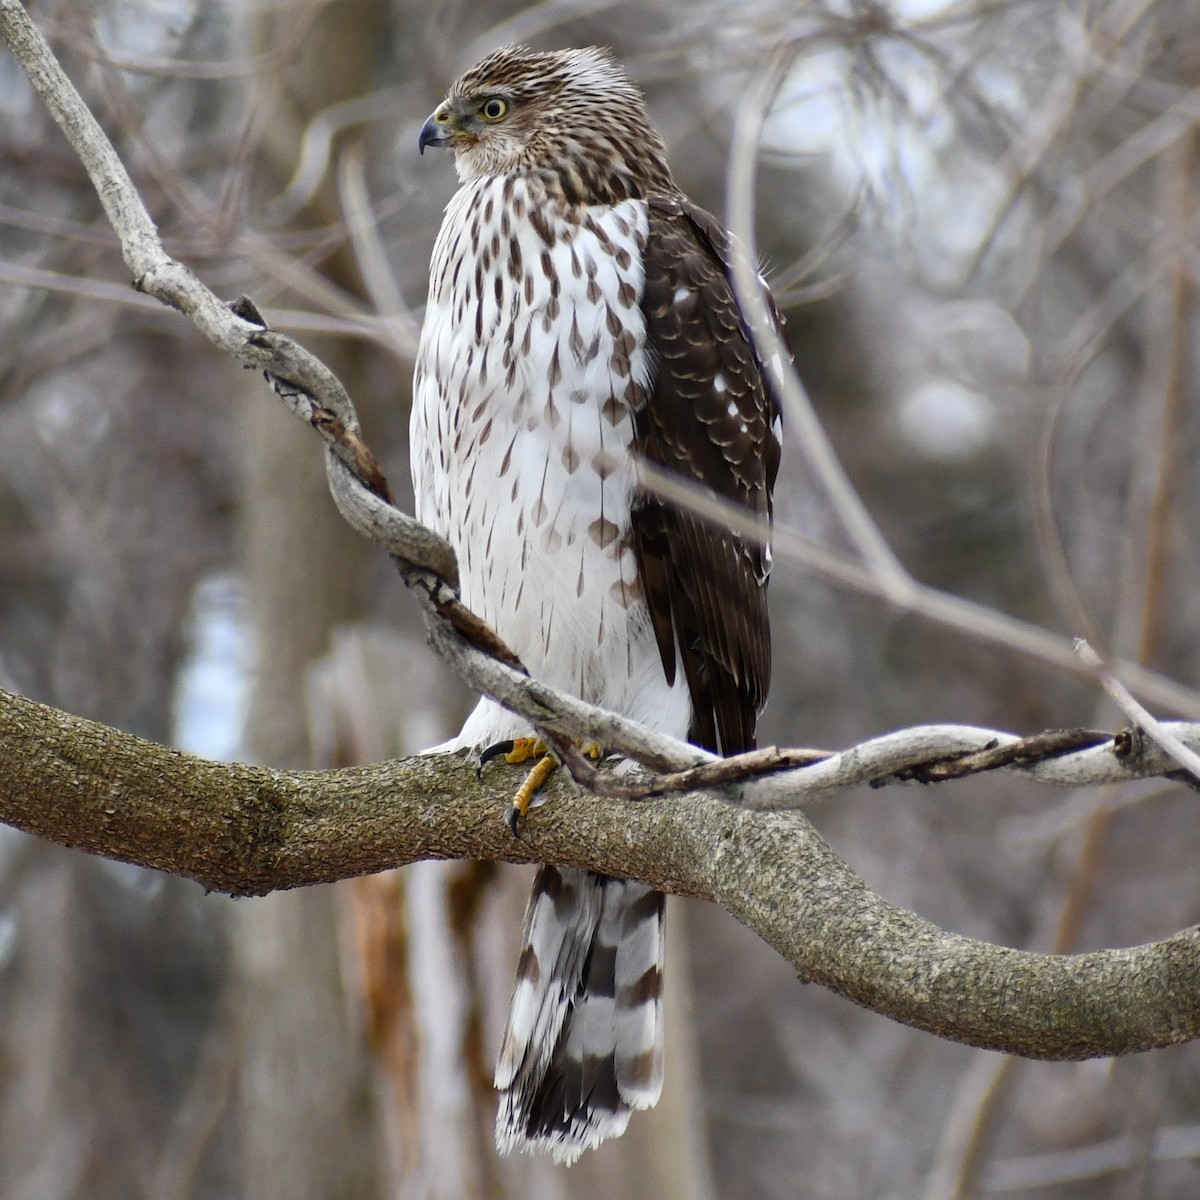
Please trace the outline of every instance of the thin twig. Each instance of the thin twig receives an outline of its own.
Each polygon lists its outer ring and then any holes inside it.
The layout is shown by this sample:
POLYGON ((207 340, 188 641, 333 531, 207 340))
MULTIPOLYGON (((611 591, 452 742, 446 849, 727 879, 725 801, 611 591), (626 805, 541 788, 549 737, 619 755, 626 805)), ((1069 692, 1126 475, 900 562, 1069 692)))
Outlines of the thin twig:
MULTIPOLYGON (((897 731, 835 752, 808 748, 786 749, 767 747, 725 759, 714 759, 684 770, 658 773, 615 771, 591 761, 568 739, 552 736, 548 739, 576 781, 595 794, 637 800, 691 791, 741 788, 726 795, 751 809, 790 808, 823 798, 832 791, 860 784, 876 788, 901 783, 935 784, 996 771, 1012 771, 1025 779, 1057 787, 1091 787, 1153 777, 1179 778, 1174 758, 1127 730, 1113 734, 1089 729, 1051 730, 1024 737, 995 729, 958 725, 926 725, 897 731)), ((1159 727, 1182 746, 1186 741, 1200 747, 1200 723, 1159 723, 1159 727)))
POLYGON ((1132 722, 1200 783, 1200 755, 1184 743, 1168 723, 1160 722, 1137 701, 1090 645, 1083 638, 1075 642, 1076 654, 1095 673, 1104 690, 1132 722))
POLYGON ((739 107, 732 140, 727 197, 727 214, 733 237, 731 246, 734 286, 747 320, 759 362, 768 364, 779 393, 784 420, 861 556, 880 580, 886 591, 901 598, 909 595, 916 586, 881 533, 843 469, 791 362, 791 356, 768 311, 756 267, 753 219, 755 208, 754 172, 762 127, 767 113, 796 52, 788 47, 778 53, 739 107))
MULTIPOLYGON (((1092 730, 1078 729, 1049 731, 1003 744, 997 743, 982 749, 914 765, 895 774, 898 780, 931 783, 964 777, 1014 765, 1029 766, 1063 756, 1073 751, 1114 742, 1113 735, 1092 730)), ((873 780, 873 786, 881 786, 887 779, 873 780)))
POLYGON ((803 749, 783 750, 773 747, 763 747, 743 754, 709 761, 685 770, 645 775, 616 774, 598 767, 577 751, 566 750, 560 753, 575 780, 596 794, 631 799, 645 799, 657 796, 722 787, 825 760, 832 756, 827 752, 803 749))

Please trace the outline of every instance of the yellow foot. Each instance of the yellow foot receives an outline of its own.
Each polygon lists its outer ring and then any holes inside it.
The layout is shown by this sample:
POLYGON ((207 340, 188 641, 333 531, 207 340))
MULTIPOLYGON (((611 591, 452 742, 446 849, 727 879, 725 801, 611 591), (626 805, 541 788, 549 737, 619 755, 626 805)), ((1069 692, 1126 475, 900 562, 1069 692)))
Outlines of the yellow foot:
MULTIPOLYGON (((484 765, 501 756, 507 763, 516 765, 535 759, 537 760, 514 796, 505 817, 514 837, 519 837, 519 827, 535 795, 559 766, 559 760, 541 739, 534 737, 522 737, 492 744, 481 752, 476 774, 481 775, 484 765)), ((597 761, 604 756, 599 743, 589 742, 582 746, 582 752, 597 761)))
POLYGON ((504 740, 489 745, 481 751, 476 769, 477 777, 482 775, 484 765, 502 756, 507 763, 516 765, 546 754, 549 748, 541 739, 534 737, 523 737, 504 740))

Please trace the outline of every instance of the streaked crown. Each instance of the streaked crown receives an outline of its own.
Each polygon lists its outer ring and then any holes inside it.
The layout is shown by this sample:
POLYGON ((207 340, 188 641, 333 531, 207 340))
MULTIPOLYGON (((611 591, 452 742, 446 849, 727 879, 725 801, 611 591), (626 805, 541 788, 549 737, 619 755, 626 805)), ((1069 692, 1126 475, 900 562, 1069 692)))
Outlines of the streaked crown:
POLYGON ((538 176, 569 204, 612 203, 658 191, 673 191, 664 145, 650 124, 642 94, 607 50, 598 47, 542 52, 509 45, 490 53, 455 82, 422 131, 421 145, 448 145, 455 153, 458 172, 464 182, 486 176, 525 174, 538 176))

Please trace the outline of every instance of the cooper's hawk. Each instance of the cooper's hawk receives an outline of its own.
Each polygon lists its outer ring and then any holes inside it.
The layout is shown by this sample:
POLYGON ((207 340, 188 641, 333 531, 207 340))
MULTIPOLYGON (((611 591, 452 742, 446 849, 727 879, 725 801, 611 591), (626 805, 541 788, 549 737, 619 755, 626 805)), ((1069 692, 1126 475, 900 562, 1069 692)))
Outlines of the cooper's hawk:
MULTIPOLYGON (((639 91, 603 49, 541 53, 510 46, 492 53, 460 78, 420 131, 420 146, 450 146, 462 185, 447 207, 431 262, 429 296, 416 371, 411 433, 417 516, 449 539, 458 556, 463 602, 494 627, 541 682, 726 755, 752 748, 771 669, 765 587, 771 559, 765 545, 659 498, 639 478, 639 462, 648 461, 746 509, 766 530, 779 454, 774 375, 758 359, 731 285, 728 234, 677 188, 639 91)), ((500 1149, 544 1149, 564 1163, 626 1127, 631 1110, 655 1104, 662 1086, 663 895, 637 883, 546 866, 538 873, 525 919, 524 942, 495 1080, 501 1094, 496 1136, 500 1149)), ((466 722, 457 744, 478 747, 530 731, 516 717, 484 698, 466 722)))

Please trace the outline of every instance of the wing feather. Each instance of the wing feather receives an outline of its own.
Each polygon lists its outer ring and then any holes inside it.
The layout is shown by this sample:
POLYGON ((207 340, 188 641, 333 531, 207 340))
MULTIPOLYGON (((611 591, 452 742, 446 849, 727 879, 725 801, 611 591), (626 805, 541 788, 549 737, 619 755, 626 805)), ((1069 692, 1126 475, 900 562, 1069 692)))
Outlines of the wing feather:
MULTIPOLYGON (((778 467, 777 400, 755 351, 730 278, 729 237, 713 217, 680 195, 650 197, 642 307, 653 372, 646 402, 634 414, 636 449, 645 459, 746 507, 769 530, 772 491, 778 467)), ((770 635, 765 593, 770 559, 766 547, 666 500, 644 493, 636 498, 632 522, 634 546, 658 647, 669 681, 681 664, 693 702, 692 742, 727 755, 754 747, 757 717, 766 697, 770 676, 770 635)))

